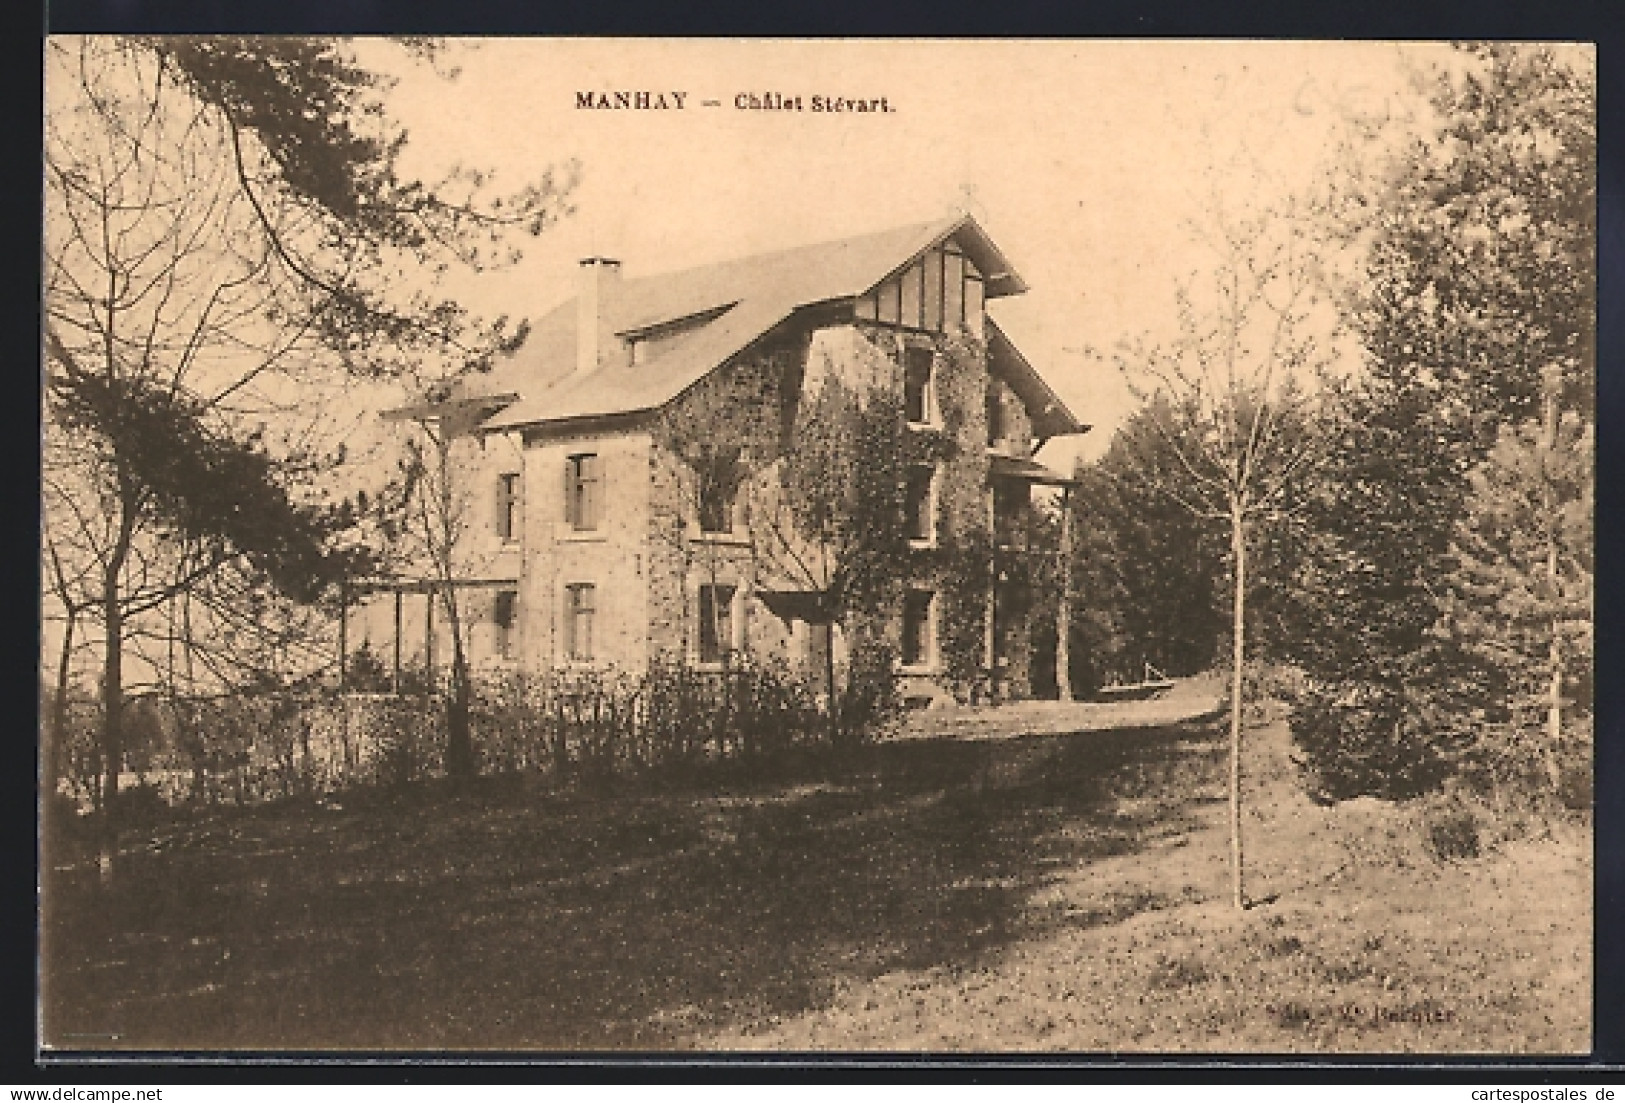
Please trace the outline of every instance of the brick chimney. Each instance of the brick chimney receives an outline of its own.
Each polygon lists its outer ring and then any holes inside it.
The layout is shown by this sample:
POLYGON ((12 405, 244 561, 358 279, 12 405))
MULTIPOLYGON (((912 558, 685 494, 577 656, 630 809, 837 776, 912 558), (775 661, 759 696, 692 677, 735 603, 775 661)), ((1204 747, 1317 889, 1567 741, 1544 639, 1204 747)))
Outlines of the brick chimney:
POLYGON ((600 359, 601 345, 606 337, 602 317, 605 297, 620 278, 620 261, 603 257, 589 257, 580 261, 577 328, 577 352, 576 375, 585 374, 596 370, 600 359))

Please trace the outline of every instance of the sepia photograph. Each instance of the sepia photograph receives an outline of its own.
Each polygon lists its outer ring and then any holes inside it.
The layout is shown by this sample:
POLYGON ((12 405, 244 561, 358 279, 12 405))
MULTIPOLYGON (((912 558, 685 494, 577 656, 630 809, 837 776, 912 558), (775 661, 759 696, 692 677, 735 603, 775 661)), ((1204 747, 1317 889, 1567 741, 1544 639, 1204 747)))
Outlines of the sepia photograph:
POLYGON ((1593 1051, 1593 664, 1597 214, 1596 47, 1580 42, 504 38, 55 35, 44 48, 39 746, 39 1054, 869 1054, 1583 1056, 1593 1051))

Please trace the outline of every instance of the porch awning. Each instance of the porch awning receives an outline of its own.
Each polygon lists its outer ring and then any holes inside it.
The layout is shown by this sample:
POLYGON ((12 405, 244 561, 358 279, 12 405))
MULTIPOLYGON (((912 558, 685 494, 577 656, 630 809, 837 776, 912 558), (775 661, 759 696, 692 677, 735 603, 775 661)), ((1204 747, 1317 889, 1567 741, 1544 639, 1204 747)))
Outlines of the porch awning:
POLYGON ((799 620, 814 624, 821 624, 828 621, 824 591, 798 590, 773 590, 757 589, 754 594, 773 614, 786 621, 799 620))

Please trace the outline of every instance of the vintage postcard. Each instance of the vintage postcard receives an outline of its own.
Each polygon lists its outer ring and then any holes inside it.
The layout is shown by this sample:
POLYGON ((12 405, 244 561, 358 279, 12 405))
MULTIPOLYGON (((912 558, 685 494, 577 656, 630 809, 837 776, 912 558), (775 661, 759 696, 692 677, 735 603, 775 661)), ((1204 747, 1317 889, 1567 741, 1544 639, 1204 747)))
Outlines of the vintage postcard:
POLYGON ((1580 1055, 1592 1051, 1592 637, 1596 215, 1596 51, 1587 44, 1189 41, 410 39, 56 36, 45 43, 41 1052, 817 1052, 1580 1055))

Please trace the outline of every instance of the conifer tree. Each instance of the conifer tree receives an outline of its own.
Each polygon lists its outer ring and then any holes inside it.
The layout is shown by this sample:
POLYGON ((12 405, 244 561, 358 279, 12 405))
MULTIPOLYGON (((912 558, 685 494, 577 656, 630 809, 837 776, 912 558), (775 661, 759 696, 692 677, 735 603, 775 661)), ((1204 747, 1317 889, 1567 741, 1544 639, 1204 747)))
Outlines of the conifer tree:
POLYGON ((1472 662, 1473 682, 1483 700, 1497 703, 1485 716, 1476 752, 1493 783, 1530 782, 1530 766, 1537 766, 1553 793, 1563 789, 1562 753, 1566 744, 1565 710, 1589 713, 1594 563, 1591 537, 1594 499, 1593 432, 1576 414, 1560 415, 1561 368, 1551 366, 1545 418, 1504 428, 1490 456, 1469 475, 1471 489, 1456 536, 1444 625, 1472 662))
POLYGON ((54 552, 71 563, 61 577, 77 581, 71 601, 99 623, 103 638, 104 857, 111 862, 121 744, 124 646, 140 617, 230 565, 246 565, 301 601, 318 598, 341 566, 333 536, 350 515, 319 478, 343 457, 289 411, 316 408, 351 379, 446 374, 484 365, 523 336, 523 326, 477 316, 437 289, 434 276, 456 265, 484 266, 513 258, 516 237, 538 233, 559 214, 570 180, 548 177, 507 195, 495 194, 485 173, 460 171, 428 184, 398 170, 405 135, 384 112, 384 79, 357 62, 352 45, 332 38, 176 37, 53 38, 46 46, 44 310, 48 413, 46 506, 54 552))
POLYGON ((1472 683, 1472 660, 1441 625, 1459 530, 1469 513, 1470 473, 1485 463, 1504 429, 1539 417, 1542 368, 1564 363, 1561 403, 1585 420, 1592 399, 1595 235, 1595 76, 1587 57, 1546 45, 1467 46, 1426 80, 1435 125, 1396 156, 1383 191, 1362 201, 1357 223, 1369 236, 1364 286, 1355 298, 1353 322, 1366 356, 1363 371, 1349 388, 1324 475, 1308 499, 1308 535, 1292 589, 1294 651, 1317 686, 1300 705, 1294 730, 1311 791, 1328 800, 1368 794, 1401 798, 1440 784, 1470 737, 1468 712, 1484 705, 1472 683))

